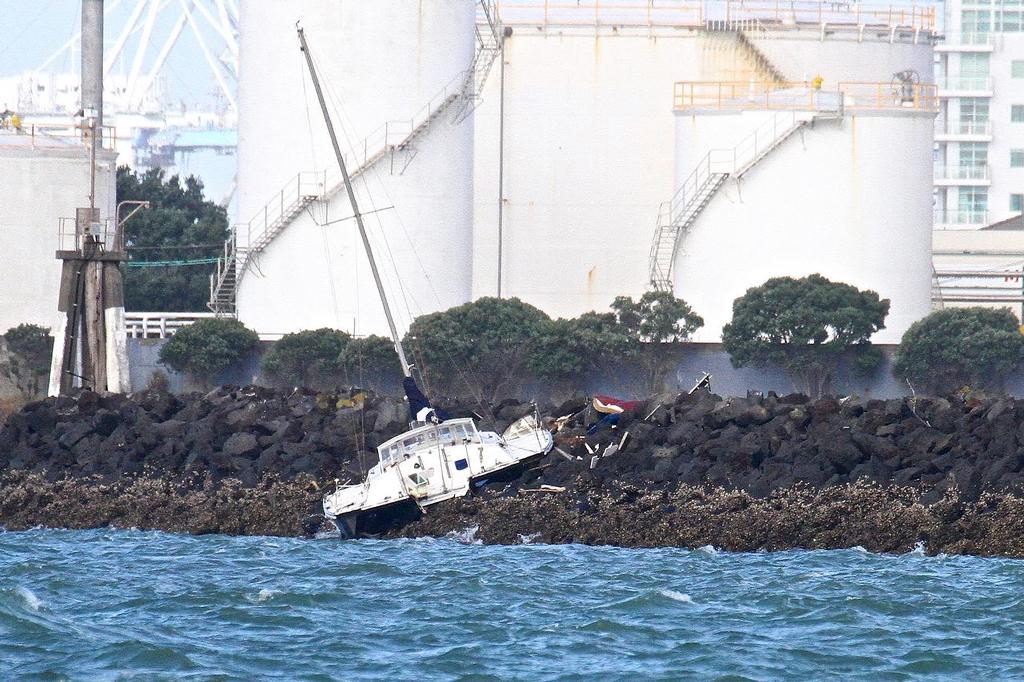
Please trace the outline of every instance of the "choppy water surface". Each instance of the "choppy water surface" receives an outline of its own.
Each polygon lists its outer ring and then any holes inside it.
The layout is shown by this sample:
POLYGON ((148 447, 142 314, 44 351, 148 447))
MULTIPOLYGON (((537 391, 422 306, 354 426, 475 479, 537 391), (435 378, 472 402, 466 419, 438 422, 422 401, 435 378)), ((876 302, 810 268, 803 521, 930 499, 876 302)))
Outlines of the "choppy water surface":
POLYGON ((841 675, 866 679, 949 678, 984 675, 994 679, 1024 679, 1024 562, 960 557, 878 556, 855 550, 732 555, 712 550, 632 550, 570 546, 489 547, 452 540, 377 542, 305 541, 273 538, 191 537, 151 532, 37 530, 0 535, 0 679, 257 679, 612 679, 624 677, 674 679, 819 679, 841 675))

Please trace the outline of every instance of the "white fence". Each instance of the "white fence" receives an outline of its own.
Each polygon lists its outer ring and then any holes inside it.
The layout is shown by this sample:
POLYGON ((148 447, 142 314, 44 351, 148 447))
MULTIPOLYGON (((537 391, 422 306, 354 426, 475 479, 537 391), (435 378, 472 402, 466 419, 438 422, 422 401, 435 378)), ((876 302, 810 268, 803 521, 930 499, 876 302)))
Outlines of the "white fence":
POLYGON ((128 338, 167 338, 171 336, 177 331, 199 320, 216 317, 213 312, 125 312, 125 324, 128 338))

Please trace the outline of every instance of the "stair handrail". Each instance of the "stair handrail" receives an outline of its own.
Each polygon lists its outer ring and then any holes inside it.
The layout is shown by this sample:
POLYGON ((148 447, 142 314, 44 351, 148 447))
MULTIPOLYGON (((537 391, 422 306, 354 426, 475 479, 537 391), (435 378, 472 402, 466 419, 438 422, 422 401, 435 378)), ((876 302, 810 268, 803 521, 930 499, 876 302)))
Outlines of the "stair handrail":
POLYGON ((699 161, 668 202, 668 214, 674 223, 680 218, 685 209, 686 205, 712 175, 721 174, 735 174, 772 147, 781 136, 788 133, 797 123, 795 111, 780 111, 761 123, 757 128, 732 147, 709 150, 699 161), (789 125, 780 125, 780 119, 788 119, 789 125))
POLYGON ((673 259, 680 229, 692 202, 697 200, 706 186, 718 176, 740 176, 782 140, 803 123, 795 111, 777 111, 731 148, 711 149, 699 160, 694 168, 678 188, 670 200, 660 205, 657 225, 649 256, 649 265, 651 280, 656 287, 664 287, 671 274, 671 261, 663 268, 659 254, 665 244, 671 242, 673 259))

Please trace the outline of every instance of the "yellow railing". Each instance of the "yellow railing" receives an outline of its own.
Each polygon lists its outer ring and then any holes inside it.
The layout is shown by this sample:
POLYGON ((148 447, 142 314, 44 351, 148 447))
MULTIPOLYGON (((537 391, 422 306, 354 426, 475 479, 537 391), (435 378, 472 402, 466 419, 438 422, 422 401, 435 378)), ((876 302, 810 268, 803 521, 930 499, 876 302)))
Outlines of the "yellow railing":
MULTIPOLYGON (((69 142, 79 142, 88 145, 91 133, 89 128, 70 124, 66 125, 50 124, 23 124, 18 128, 9 127, 4 129, 4 133, 21 136, 33 147, 41 147, 64 146, 69 142)), ((105 125, 97 128, 98 136, 100 140, 99 148, 114 149, 116 140, 116 127, 105 125)))
POLYGON ((919 84, 905 85, 896 83, 842 82, 833 87, 814 87, 811 83, 801 82, 745 81, 689 81, 675 83, 673 90, 673 107, 677 110, 703 109, 708 110, 744 110, 755 109, 778 110, 857 110, 906 109, 936 112, 939 107, 937 88, 934 84, 919 84))
POLYGON ((702 27, 708 22, 737 22, 755 20, 778 27, 813 24, 817 25, 884 26, 888 28, 934 31, 936 27, 936 7, 931 3, 911 4, 860 3, 847 1, 823 2, 816 0, 664 0, 642 2, 634 0, 497 0, 495 4, 501 23, 509 25, 639 27, 672 26, 702 27))
POLYGON ((931 112, 939 112, 939 102, 937 85, 931 84, 912 84, 869 82, 840 82, 837 89, 843 94, 843 109, 848 110, 909 109, 931 112))

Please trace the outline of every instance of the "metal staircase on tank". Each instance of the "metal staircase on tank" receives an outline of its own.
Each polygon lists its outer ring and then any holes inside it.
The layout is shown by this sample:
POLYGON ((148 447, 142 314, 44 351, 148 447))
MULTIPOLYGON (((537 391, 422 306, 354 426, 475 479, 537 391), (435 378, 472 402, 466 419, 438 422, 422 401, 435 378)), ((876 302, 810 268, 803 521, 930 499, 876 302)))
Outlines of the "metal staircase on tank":
POLYGON ((712 149, 704 156, 669 201, 661 205, 649 259, 650 281, 655 290, 669 292, 673 290, 673 264, 682 238, 691 228, 712 198, 729 177, 740 178, 806 124, 821 116, 835 117, 836 112, 798 111, 780 111, 762 123, 747 137, 731 149, 712 149))
MULTIPOLYGON (((428 130, 443 114, 454 110, 453 123, 461 122, 475 109, 481 98, 482 89, 492 65, 501 50, 501 27, 493 0, 480 0, 480 9, 488 26, 482 31, 477 27, 477 46, 471 68, 455 77, 411 118, 386 123, 368 136, 344 157, 353 181, 385 158, 392 158, 392 170, 404 171, 415 155, 414 141, 428 130)), ((232 235, 224 244, 224 255, 219 258, 215 272, 210 274, 210 296, 207 307, 218 315, 235 315, 238 286, 253 260, 299 215, 315 201, 328 201, 345 187, 338 168, 327 171, 303 171, 293 178, 249 222, 233 226, 232 235), (244 236, 245 247, 239 245, 240 235, 244 236)))
POLYGON ((503 30, 494 2, 490 0, 481 0, 479 4, 484 26, 481 30, 481 21, 476 24, 476 49, 468 77, 465 80, 465 87, 460 104, 455 114, 455 122, 461 122, 473 112, 482 100, 483 89, 493 64, 502 50, 503 30))
POLYGON ((706 20, 704 27, 706 31, 714 33, 728 33, 736 35, 736 43, 757 72, 761 80, 778 83, 783 83, 788 80, 781 71, 756 45, 752 39, 768 39, 770 35, 767 29, 758 18, 733 20, 706 20))

